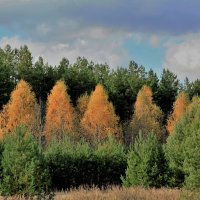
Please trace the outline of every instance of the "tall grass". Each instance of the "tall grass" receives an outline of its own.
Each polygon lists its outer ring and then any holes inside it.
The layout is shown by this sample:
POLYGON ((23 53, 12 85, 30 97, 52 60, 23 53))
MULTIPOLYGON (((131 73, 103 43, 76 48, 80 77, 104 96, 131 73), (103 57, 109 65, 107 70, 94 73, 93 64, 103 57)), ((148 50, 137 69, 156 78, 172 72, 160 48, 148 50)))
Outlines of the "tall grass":
MULTIPOLYGON (((155 189, 133 188, 111 187, 110 188, 106 190, 102 190, 98 188, 94 188, 86 189, 82 188, 76 189, 72 189, 68 191, 64 192, 58 192, 51 198, 47 197, 43 199, 67 200, 199 200, 200 198, 200 190, 189 191, 185 190, 171 189, 161 188, 163 189, 155 189)), ((9 197, 5 198, 0 196, 0 200, 2 199, 13 200, 22 200, 26 199, 27 200, 31 199, 35 200, 38 199, 37 197, 31 198, 17 196, 13 197, 9 197)))
POLYGON ((80 189, 71 190, 67 192, 61 192, 56 194, 55 199, 58 200, 176 200, 180 199, 180 190, 176 189, 153 189, 133 188, 128 188, 115 187, 105 190, 101 190, 97 188, 87 189, 80 188, 80 189))

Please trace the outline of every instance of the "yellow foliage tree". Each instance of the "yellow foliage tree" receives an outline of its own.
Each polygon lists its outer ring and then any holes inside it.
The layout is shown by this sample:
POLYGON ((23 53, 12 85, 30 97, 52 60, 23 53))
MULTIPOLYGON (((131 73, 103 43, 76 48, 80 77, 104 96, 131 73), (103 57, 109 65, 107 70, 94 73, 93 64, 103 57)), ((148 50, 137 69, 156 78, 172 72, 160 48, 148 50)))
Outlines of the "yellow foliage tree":
POLYGON ((36 118, 36 109, 35 111, 36 105, 36 99, 31 87, 28 83, 23 80, 20 80, 15 89, 11 94, 10 100, 7 105, 5 105, 1 114, 1 126, 5 126, 1 128, 6 132, 14 131, 12 130, 18 127, 16 126, 23 125, 27 126, 28 130, 32 132, 34 131, 36 118))
POLYGON ((51 91, 50 95, 48 97, 47 104, 46 119, 44 132, 47 139, 50 139, 54 134, 57 138, 58 137, 62 136, 63 134, 70 133, 74 130, 74 126, 75 114, 72 106, 70 102, 70 98, 68 94, 67 93, 67 88, 65 85, 63 81, 57 81, 57 82, 51 91))
POLYGON ((169 118, 167 122, 167 130, 170 135, 173 132, 175 124, 179 121, 184 114, 189 104, 189 99, 188 95, 184 92, 180 92, 178 96, 177 97, 176 101, 174 103, 173 107, 173 111, 169 118))
POLYGON ((153 102, 153 94, 151 88, 147 86, 143 86, 143 87, 138 93, 136 101, 134 107, 134 113, 133 118, 130 125, 131 125, 132 132, 136 135, 133 136, 137 136, 140 131, 143 135, 146 135, 150 133, 150 132, 154 132, 157 136, 159 140, 162 136, 162 126, 161 124, 163 116, 161 109, 155 104, 153 102))
POLYGON ((86 93, 84 94, 78 98, 77 103, 77 107, 79 112, 82 117, 85 112, 87 108, 89 102, 90 96, 86 93))
POLYGON ((7 130, 6 127, 8 119, 6 111, 6 106, 4 106, 4 108, 0 113, 0 142, 2 140, 7 130))
POLYGON ((108 101, 108 97, 102 85, 101 86, 100 84, 96 86, 95 90, 91 95, 87 108, 81 121, 81 124, 85 131, 91 136, 97 137, 97 139, 102 139, 108 136, 108 134, 113 134, 117 136, 118 137, 120 137, 121 133, 121 129, 119 125, 119 119, 117 115, 115 113, 114 108, 111 102, 108 101))

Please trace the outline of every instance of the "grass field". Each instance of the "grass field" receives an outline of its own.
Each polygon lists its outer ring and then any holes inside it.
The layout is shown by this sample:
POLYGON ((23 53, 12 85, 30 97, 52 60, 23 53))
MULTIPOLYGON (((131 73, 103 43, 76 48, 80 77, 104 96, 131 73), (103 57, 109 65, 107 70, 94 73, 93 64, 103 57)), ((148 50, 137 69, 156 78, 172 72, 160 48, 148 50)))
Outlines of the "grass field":
POLYGON ((96 188, 95 188, 88 190, 82 189, 76 190, 72 190, 68 192, 64 193, 56 193, 55 199, 58 200, 176 200, 180 199, 180 190, 172 189, 152 189, 132 188, 127 189, 123 188, 114 187, 114 188, 106 190, 100 190, 96 188))
MULTIPOLYGON (((79 188, 81 189, 76 189, 65 192, 56 192, 54 198, 56 200, 200 200, 200 190, 194 191, 192 192, 179 190, 177 189, 165 189, 167 188, 159 189, 155 189, 133 188, 128 188, 112 187, 112 188, 105 190, 101 190, 97 188, 87 189, 79 188)), ((22 200, 26 198, 14 197, 8 197, 7 200, 22 200)), ((6 199, 4 197, 0 197, 0 200, 6 199)), ((36 200, 38 198, 32 198, 36 200)))

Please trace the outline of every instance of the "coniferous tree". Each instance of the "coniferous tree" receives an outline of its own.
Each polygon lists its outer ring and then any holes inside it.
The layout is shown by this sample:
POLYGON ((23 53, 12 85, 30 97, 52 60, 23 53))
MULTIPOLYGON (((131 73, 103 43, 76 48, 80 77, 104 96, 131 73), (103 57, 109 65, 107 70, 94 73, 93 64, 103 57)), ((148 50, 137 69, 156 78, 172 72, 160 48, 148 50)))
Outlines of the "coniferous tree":
POLYGON ((131 150, 129 151, 127 160, 128 164, 125 177, 122 178, 123 184, 128 187, 132 186, 155 187, 161 187, 167 184, 167 180, 166 180, 165 176, 167 172, 167 163, 165 159, 164 154, 162 147, 162 146, 157 139, 155 134, 151 133, 150 132, 146 138, 141 134, 137 137, 133 146, 131 150))
POLYGON ((63 81, 58 81, 55 85, 51 91, 50 95, 48 96, 47 105, 46 117, 45 128, 44 132, 46 137, 49 138, 53 135, 57 136, 59 137, 63 135, 63 134, 70 133, 74 130, 74 126, 75 114, 72 106, 70 102, 70 98, 68 94, 67 93, 67 89, 63 81))
POLYGON ((8 119, 7 112, 6 111, 6 107, 4 107, 4 108, 0 113, 0 141, 2 141, 4 137, 4 135, 5 135, 7 131, 6 127, 8 119))
POLYGON ((20 49, 17 54, 18 56, 18 62, 16 66, 17 72, 17 77, 18 79, 22 79, 29 82, 32 77, 31 76, 33 71, 32 66, 32 57, 31 53, 26 45, 22 46, 21 45, 20 49))
POLYGON ((77 107, 79 112, 82 117, 83 115, 87 109, 87 107, 89 102, 90 96, 86 93, 82 95, 78 98, 77 103, 77 107))
POLYGON ((153 95, 150 87, 146 86, 142 86, 144 87, 138 93, 134 108, 134 113, 133 118, 130 125, 132 130, 134 134, 139 135, 137 134, 141 131, 143 135, 147 136, 152 131, 157 135, 158 139, 162 139, 162 132, 163 132, 161 123, 162 121, 162 112, 159 107, 155 104, 154 105, 152 97, 153 95))
MULTIPOLYGON (((7 103, 8 102, 11 91, 14 89, 14 77, 15 73, 13 65, 10 63, 12 63, 12 59, 11 55, 12 55, 12 50, 10 49, 11 52, 9 53, 11 54, 9 57, 1 48, 0 50, 0 95, 0 110, 2 109, 3 105, 7 103)), ((9 45, 7 48, 9 49, 9 45)))
POLYGON ((68 89, 68 94, 70 95, 72 103, 75 105, 78 98, 78 97, 86 92, 90 93, 94 88, 95 88, 96 84, 95 76, 93 70, 94 64, 91 62, 90 62, 85 58, 78 57, 76 61, 73 65, 68 65, 70 66, 66 69, 65 67, 65 71, 62 77, 69 88, 68 89))
POLYGON ((165 115, 165 120, 167 119, 167 115, 171 112, 173 106, 173 102, 174 102, 178 92, 180 86, 179 81, 177 78, 177 76, 167 69, 164 69, 162 73, 161 78, 159 83, 159 87, 157 93, 157 100, 156 102, 160 108, 161 108, 165 115))
POLYGON ((188 95, 184 92, 181 92, 177 97, 176 101, 174 102, 173 111, 167 122, 167 130, 170 135, 173 132, 175 124, 179 121, 184 114, 188 105, 189 105, 189 99, 188 95))
POLYGON ((30 196, 32 197, 38 195, 38 197, 47 192, 51 183, 48 169, 45 163, 44 157, 40 150, 40 148, 37 143, 34 137, 29 133, 25 127, 21 126, 22 127, 17 127, 15 131, 8 135, 6 135, 3 145, 2 165, 3 169, 2 171, 1 190, 1 194, 5 196, 18 195, 23 195, 26 197, 30 196))
POLYGON ((34 131, 36 119, 36 101, 35 94, 33 93, 31 88, 29 84, 23 80, 21 80, 17 85, 15 89, 11 94, 10 101, 4 106, 3 111, 3 118, 7 120, 5 125, 6 131, 7 132, 13 131, 16 127, 20 125, 24 125, 27 126, 29 131, 34 131))
POLYGON ((82 127, 87 131, 90 136, 94 136, 98 139, 107 137, 109 133, 120 136, 121 130, 119 126, 119 119, 115 113, 113 105, 108 101, 108 97, 102 85, 101 86, 100 84, 96 86, 95 90, 92 94, 86 110, 82 119, 81 122, 82 127))
POLYGON ((184 115, 180 121, 176 125, 172 134, 168 137, 167 142, 166 149, 166 153, 170 168, 173 172, 173 177, 175 185, 179 187, 184 185, 190 189, 199 188, 200 184, 200 180, 199 171, 200 167, 199 156, 200 148, 199 144, 200 138, 200 99, 196 97, 192 101, 192 102, 188 107, 184 115))

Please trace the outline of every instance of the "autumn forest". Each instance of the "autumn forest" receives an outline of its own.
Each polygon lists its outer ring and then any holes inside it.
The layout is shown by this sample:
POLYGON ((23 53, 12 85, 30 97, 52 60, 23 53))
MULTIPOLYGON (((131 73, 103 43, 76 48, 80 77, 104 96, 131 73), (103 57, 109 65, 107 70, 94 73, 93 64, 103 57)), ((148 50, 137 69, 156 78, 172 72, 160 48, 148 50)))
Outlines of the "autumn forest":
POLYGON ((200 146, 200 100, 198 96, 200 92, 200 80, 179 80, 176 74, 164 68, 159 76, 151 69, 147 70, 144 66, 140 66, 134 61, 130 61, 129 66, 112 69, 106 64, 96 64, 80 56, 72 65, 67 58, 63 58, 57 66, 51 66, 40 57, 34 63, 32 55, 27 46, 23 46, 18 49, 14 49, 8 45, 0 50, 0 178, 0 189, 1 195, 45 195, 52 196, 53 192, 86 186, 106 187, 110 185, 129 187, 159 188, 163 187, 172 188, 185 188, 192 190, 200 186, 199 166, 200 146))

